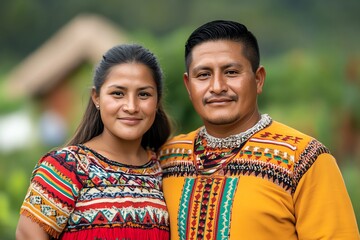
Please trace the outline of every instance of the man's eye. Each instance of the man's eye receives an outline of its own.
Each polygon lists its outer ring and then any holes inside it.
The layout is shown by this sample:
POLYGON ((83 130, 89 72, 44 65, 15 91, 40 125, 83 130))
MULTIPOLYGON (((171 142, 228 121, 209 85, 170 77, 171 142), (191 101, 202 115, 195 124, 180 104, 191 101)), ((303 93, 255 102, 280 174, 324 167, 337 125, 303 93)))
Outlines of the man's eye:
POLYGON ((238 73, 237 71, 233 70, 230 70, 226 71, 226 74, 230 75, 234 75, 238 73))
POLYGON ((202 79, 208 78, 210 75, 210 73, 199 73, 197 76, 197 78, 202 79))

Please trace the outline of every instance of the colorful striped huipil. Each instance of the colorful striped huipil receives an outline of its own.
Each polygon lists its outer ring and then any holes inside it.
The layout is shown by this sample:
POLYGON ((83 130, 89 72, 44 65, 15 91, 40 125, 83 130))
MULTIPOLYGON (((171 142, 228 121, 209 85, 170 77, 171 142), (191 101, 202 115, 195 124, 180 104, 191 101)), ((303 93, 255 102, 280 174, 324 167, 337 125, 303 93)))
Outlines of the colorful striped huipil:
POLYGON ((29 189, 22 206, 20 212, 39 224, 52 237, 63 239, 95 239, 99 240, 132 239, 169 239, 169 220, 168 213, 161 188, 162 180, 161 168, 153 152, 148 150, 149 162, 142 166, 128 166, 108 159, 93 150, 81 145, 77 145, 50 152, 40 159, 33 172, 29 189))

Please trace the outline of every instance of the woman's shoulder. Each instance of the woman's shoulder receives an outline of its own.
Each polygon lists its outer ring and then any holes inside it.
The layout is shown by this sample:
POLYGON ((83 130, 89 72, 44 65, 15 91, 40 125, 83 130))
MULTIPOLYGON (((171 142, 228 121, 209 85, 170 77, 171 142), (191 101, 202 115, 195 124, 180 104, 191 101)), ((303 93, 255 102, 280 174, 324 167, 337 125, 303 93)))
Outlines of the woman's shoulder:
POLYGON ((66 161, 72 161, 75 156, 79 154, 82 150, 79 146, 78 146, 72 145, 74 146, 69 146, 57 148, 55 148, 47 152, 42 158, 42 159, 46 159, 53 158, 58 160, 62 159, 66 161))
POLYGON ((35 170, 41 166, 50 166, 57 167, 61 166, 66 168, 69 169, 74 169, 78 164, 80 158, 79 156, 83 151, 80 146, 65 146, 67 147, 55 148, 49 151, 41 157, 36 165, 35 170))

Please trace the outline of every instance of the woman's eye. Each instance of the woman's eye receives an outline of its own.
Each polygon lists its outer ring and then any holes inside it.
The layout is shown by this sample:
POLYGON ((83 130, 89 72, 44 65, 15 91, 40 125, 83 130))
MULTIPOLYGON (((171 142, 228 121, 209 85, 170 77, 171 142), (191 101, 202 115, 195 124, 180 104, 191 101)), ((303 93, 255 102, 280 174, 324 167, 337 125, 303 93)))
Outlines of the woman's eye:
POLYGON ((115 91, 110 94, 118 97, 120 97, 124 96, 124 93, 120 91, 115 91))
POLYGON ((140 92, 139 95, 141 98, 146 98, 152 96, 149 92, 140 92))

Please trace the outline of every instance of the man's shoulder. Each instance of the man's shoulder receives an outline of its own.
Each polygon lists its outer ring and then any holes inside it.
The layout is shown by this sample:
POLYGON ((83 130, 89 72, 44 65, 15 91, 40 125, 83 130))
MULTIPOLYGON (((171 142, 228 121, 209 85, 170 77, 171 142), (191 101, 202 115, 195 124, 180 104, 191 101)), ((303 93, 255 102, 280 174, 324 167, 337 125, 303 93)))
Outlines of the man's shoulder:
POLYGON ((273 120, 272 124, 270 125, 270 129, 275 132, 280 134, 287 135, 293 135, 300 136, 306 138, 310 138, 312 137, 303 132, 295 128, 280 122, 273 120))
POLYGON ((272 121, 271 125, 268 127, 260 131, 253 136, 255 138, 259 138, 265 141, 265 140, 272 141, 281 142, 299 146, 299 145, 306 146, 310 141, 314 140, 314 138, 294 128, 284 124, 276 121, 272 121))
POLYGON ((271 125, 252 136, 251 140, 249 141, 259 145, 273 147, 271 148, 281 149, 289 154, 294 154, 297 156, 296 159, 301 158, 307 154, 313 154, 312 158, 323 153, 329 153, 329 150, 319 141, 313 137, 285 124, 275 121, 273 121, 271 125))
POLYGON ((158 151, 159 160, 160 158, 162 164, 164 164, 164 160, 169 161, 173 159, 181 158, 182 159, 187 159, 191 156, 193 149, 194 144, 193 143, 196 136, 199 130, 199 129, 194 130, 188 133, 182 134, 177 135, 171 138, 161 147, 159 153, 158 151))
POLYGON ((184 133, 174 136, 167 141, 162 147, 162 149, 170 147, 172 147, 180 145, 188 145, 192 146, 195 138, 199 130, 200 129, 197 129, 188 133, 184 133))

